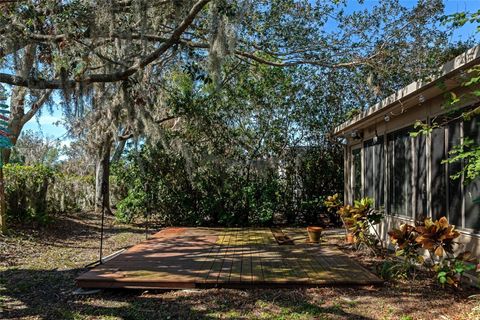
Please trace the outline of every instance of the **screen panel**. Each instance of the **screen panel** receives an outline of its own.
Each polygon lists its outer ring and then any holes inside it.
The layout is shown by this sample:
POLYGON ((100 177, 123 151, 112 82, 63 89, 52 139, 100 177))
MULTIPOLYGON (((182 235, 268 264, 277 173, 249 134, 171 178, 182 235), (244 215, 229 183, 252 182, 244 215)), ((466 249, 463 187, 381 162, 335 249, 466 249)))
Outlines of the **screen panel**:
POLYGON ((441 162, 446 158, 445 145, 445 128, 436 128, 432 130, 431 139, 431 180, 431 191, 432 197, 431 201, 433 218, 436 219, 447 215, 446 179, 446 165, 441 162))
POLYGON ((365 188, 364 186, 365 195, 363 195, 374 199, 376 208, 379 208, 384 205, 384 148, 383 137, 377 137, 376 142, 372 139, 365 142, 364 145, 364 153, 365 157, 364 170, 365 188))
POLYGON ((374 146, 372 140, 368 140, 370 141, 364 142, 364 197, 368 197, 373 198, 374 196, 374 167, 374 146))
MULTIPOLYGON (((473 181, 469 183, 465 186, 465 227, 471 229, 480 230, 480 205, 473 202, 476 198, 480 197, 480 178, 478 178, 473 181)), ((476 117, 476 118, 470 121, 464 121, 464 133, 465 137, 472 139, 476 145, 480 145, 480 117, 476 117)))
POLYGON ((353 162, 352 160, 353 168, 353 190, 354 200, 360 199, 362 196, 361 167, 361 148, 357 148, 352 150, 352 154, 353 162))
POLYGON ((414 140, 415 147, 416 165, 415 183, 416 189, 416 207, 415 209, 416 219, 422 221, 428 216, 427 207, 427 189, 426 184, 427 180, 426 151, 426 139, 425 135, 418 135, 414 140))
MULTIPOLYGON (((462 165, 460 162, 448 163, 448 175, 449 173, 448 182, 448 218, 450 223, 462 228, 462 204, 463 200, 462 191, 462 182, 460 178, 452 179, 451 176, 461 171, 462 169, 462 165)), ((448 125, 448 151, 452 150, 453 147, 461 143, 461 129, 460 122, 458 121, 452 123, 448 125)))
POLYGON ((385 164, 384 140, 383 136, 378 138, 374 148, 374 155, 375 163, 374 178, 375 192, 374 194, 375 204, 377 208, 383 207, 385 202, 384 201, 385 192, 384 188, 385 164))
POLYGON ((389 182, 389 213, 397 215, 412 216, 412 180, 413 168, 412 145, 412 139, 409 134, 410 128, 393 133, 388 136, 388 144, 389 162, 388 178, 389 182))
POLYGON ((395 210, 394 196, 394 186, 395 182, 393 178, 394 176, 394 168, 396 160, 394 156, 395 152, 395 142, 393 133, 387 136, 387 152, 389 160, 387 164, 387 174, 388 192, 387 196, 388 200, 388 204, 387 211, 390 214, 394 214, 395 210))
POLYGON ((402 136, 402 140, 404 147, 403 151, 404 159, 404 168, 402 180, 402 206, 403 214, 412 218, 413 214, 412 206, 413 188, 412 184, 413 166, 412 140, 407 130, 402 136))

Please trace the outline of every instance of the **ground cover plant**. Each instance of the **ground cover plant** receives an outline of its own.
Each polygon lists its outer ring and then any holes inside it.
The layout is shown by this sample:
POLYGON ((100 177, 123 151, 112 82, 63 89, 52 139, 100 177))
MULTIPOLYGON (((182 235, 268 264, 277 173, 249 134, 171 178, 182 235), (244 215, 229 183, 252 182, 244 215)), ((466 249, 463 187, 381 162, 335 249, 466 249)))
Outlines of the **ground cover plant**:
POLYGON ((439 219, 434 221, 430 218, 426 218, 423 225, 415 226, 404 224, 398 229, 392 229, 389 233, 392 243, 396 245, 396 255, 405 258, 406 263, 412 266, 418 263, 435 271, 438 281, 442 285, 460 286, 463 274, 467 271, 477 270, 478 260, 472 256, 470 252, 464 251, 454 252, 454 245, 462 245, 454 241, 460 236, 460 233, 454 230, 454 226, 449 224, 445 216, 439 219), (425 249, 429 256, 426 260, 419 249, 425 249))

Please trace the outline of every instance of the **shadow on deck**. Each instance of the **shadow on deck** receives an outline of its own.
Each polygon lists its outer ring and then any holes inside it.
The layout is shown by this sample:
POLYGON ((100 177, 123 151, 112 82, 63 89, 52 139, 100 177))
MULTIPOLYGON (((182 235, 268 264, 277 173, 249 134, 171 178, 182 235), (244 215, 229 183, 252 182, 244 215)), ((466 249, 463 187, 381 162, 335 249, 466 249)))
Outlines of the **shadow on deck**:
POLYGON ((153 289, 207 288, 214 287, 233 288, 266 287, 311 287, 339 285, 376 285, 383 284, 381 280, 333 246, 318 244, 310 244, 306 241, 302 241, 302 229, 287 231, 295 236, 295 244, 287 246, 278 245, 270 229, 206 228, 168 228, 101 265, 96 267, 77 278, 77 286, 84 288, 120 288, 153 289))

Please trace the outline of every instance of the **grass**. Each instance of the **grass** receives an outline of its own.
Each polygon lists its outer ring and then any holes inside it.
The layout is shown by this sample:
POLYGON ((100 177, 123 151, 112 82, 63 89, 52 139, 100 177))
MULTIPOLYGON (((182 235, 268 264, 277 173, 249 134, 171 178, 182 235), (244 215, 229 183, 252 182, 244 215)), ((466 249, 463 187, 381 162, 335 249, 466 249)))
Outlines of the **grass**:
MULTIPOLYGON (((74 277, 85 271, 84 266, 98 258, 99 221, 98 216, 92 213, 80 213, 60 217, 51 225, 44 229, 11 228, 17 230, 0 239, 0 318, 5 319, 277 319, 430 319, 480 319, 480 296, 469 297, 475 292, 468 289, 460 290, 442 289, 433 281, 425 277, 413 281, 401 281, 388 283, 383 287, 293 289, 287 290, 254 289, 250 290, 211 289, 205 290, 155 291, 104 290, 97 294, 85 296, 75 295, 74 277)), ((110 216, 107 221, 105 254, 137 243, 145 238, 141 227, 116 224, 110 216)), ((371 268, 375 262, 363 259, 358 260, 371 268)))

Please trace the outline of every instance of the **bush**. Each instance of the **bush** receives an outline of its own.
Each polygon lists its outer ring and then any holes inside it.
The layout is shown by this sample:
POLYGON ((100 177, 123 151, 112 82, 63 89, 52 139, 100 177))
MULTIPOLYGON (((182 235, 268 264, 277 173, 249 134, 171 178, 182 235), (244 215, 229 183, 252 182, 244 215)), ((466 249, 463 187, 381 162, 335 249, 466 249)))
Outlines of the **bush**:
POLYGON ((339 194, 335 194, 329 197, 323 202, 329 212, 337 214, 343 222, 345 228, 347 232, 353 235, 357 249, 363 245, 370 249, 372 253, 377 253, 378 245, 382 243, 379 235, 374 227, 382 221, 384 217, 383 212, 375 209, 373 205, 374 203, 374 199, 366 197, 359 200, 355 200, 353 206, 349 205, 344 205, 340 198, 339 194))
POLYGON ((373 208, 374 199, 366 197, 359 200, 354 201, 354 207, 347 206, 340 209, 342 215, 342 219, 348 227, 348 229, 355 237, 357 246, 364 245, 370 249, 374 253, 376 253, 377 245, 382 242, 374 227, 376 225, 380 223, 384 218, 383 213, 373 208))
POLYGON ((117 209, 115 212, 115 216, 118 221, 125 223, 131 223, 135 217, 142 215, 140 214, 145 214, 146 200, 145 194, 142 190, 137 192, 130 192, 124 199, 120 200, 117 204, 117 209))
POLYGON ((302 153, 300 157, 293 155, 280 164, 276 161, 259 160, 253 165, 248 162, 230 160, 220 157, 189 159, 180 154, 173 153, 160 147, 156 148, 144 146, 140 152, 132 152, 123 160, 112 168, 113 179, 119 184, 116 188, 121 194, 117 207, 117 219, 124 221, 132 221, 135 217, 149 214, 158 224, 169 225, 234 226, 268 226, 273 224, 275 217, 283 217, 289 225, 318 223, 322 214, 326 213, 322 195, 341 187, 341 179, 325 178, 325 175, 342 175, 341 171, 332 172, 326 168, 324 158, 317 156, 320 151, 313 149, 302 153))
POLYGON ((457 255, 454 254, 454 245, 457 244, 456 240, 461 234, 455 230, 454 225, 450 225, 445 217, 441 217, 439 220, 425 219, 423 225, 414 226, 406 224, 401 225, 399 229, 393 229, 388 233, 392 242, 396 247, 396 255, 404 258, 406 262, 413 265, 420 262, 423 266, 436 272, 438 281, 442 286, 446 284, 454 286, 458 286, 464 273, 469 270, 474 270, 476 261, 469 252, 465 251, 457 255), (421 254, 420 249, 424 249, 428 252, 430 257, 429 261, 425 260, 421 254))
POLYGON ((53 214, 75 210, 86 210, 93 207, 94 184, 92 177, 83 177, 65 174, 43 165, 39 165, 29 166, 17 164, 8 164, 4 166, 5 185, 7 208, 7 219, 18 222, 30 222, 45 223, 49 221, 53 214))
POLYGON ((40 222, 46 222, 49 218, 48 214, 47 195, 49 186, 54 180, 54 174, 53 170, 43 165, 29 166, 24 166, 16 164, 8 164, 4 166, 5 183, 5 187, 7 206, 7 216, 11 219, 17 221, 34 220, 40 222))

